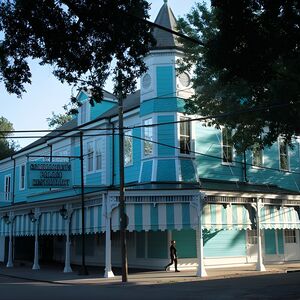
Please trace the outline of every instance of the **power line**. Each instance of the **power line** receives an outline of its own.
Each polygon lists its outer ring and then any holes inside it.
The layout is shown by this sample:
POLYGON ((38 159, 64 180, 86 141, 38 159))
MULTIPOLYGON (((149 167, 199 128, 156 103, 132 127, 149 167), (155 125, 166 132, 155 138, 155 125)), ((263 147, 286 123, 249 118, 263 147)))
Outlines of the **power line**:
MULTIPOLYGON (((163 146, 177 150, 181 150, 181 148, 179 147, 170 145, 156 141, 151 140, 136 136, 132 135, 126 135, 125 133, 125 136, 127 136, 144 141, 151 142, 154 144, 160 145, 163 146)), ((293 174, 300 175, 300 172, 295 172, 293 171, 276 169, 276 168, 267 167, 261 166, 263 167, 259 167, 259 169, 263 169, 275 171, 280 172, 293 174)), ((218 156, 211 155, 195 151, 190 150, 189 152, 193 154, 196 154, 204 157, 211 158, 215 159, 222 160, 222 157, 218 156)), ((232 160, 233 165, 230 165, 230 166, 235 168, 239 168, 238 166, 234 165, 235 163, 238 164, 244 164, 251 167, 257 167, 254 165, 249 163, 245 163, 241 161, 232 160)), ((189 157, 190 159, 192 158, 190 157, 189 157)))

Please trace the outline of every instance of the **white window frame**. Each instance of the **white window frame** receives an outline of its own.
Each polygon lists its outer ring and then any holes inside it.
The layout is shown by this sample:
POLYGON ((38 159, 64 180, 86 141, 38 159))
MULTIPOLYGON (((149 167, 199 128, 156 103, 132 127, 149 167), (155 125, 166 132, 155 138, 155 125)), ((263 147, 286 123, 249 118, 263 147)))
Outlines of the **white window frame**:
POLYGON ((189 156, 193 155, 193 149, 192 130, 192 125, 190 119, 190 118, 183 116, 179 116, 179 127, 178 134, 179 152, 180 156, 189 156), (181 139, 182 137, 187 138, 185 137, 189 137, 189 149, 186 151, 188 152, 182 152, 181 141, 181 139), (184 126, 186 126, 187 124, 189 132, 188 135, 185 135, 181 133, 182 124, 184 126), (188 120, 190 121, 182 122, 180 121, 185 121, 183 120, 188 120))
POLYGON ((257 168, 258 169, 263 167, 264 165, 264 156, 263 149, 260 149, 258 150, 261 156, 261 165, 259 165, 255 164, 255 153, 257 153, 257 150, 254 150, 256 145, 253 146, 252 155, 252 166, 253 168, 257 168))
POLYGON ((23 190, 25 189, 26 175, 26 164, 22 164, 21 166, 20 164, 20 169, 19 184, 19 190, 23 190), (24 174, 22 174, 22 170, 24 170, 24 174))
POLYGON ((85 100, 81 105, 79 108, 79 116, 78 114, 79 125, 84 124, 89 121, 90 117, 90 111, 89 100, 85 100))
POLYGON ((95 146, 94 150, 95 162, 94 167, 95 165, 95 171, 103 170, 102 169, 102 164, 103 164, 102 160, 103 154, 101 150, 101 142, 104 142, 100 139, 96 139, 94 145, 95 146), (99 146, 98 148, 98 144, 99 142, 99 146), (100 161, 99 159, 100 157, 100 161))
MULTIPOLYGON (((234 165, 234 148, 232 143, 232 145, 226 144, 224 143, 223 132, 225 130, 229 130, 228 128, 224 127, 222 127, 221 130, 221 153, 222 165, 234 165), (224 161, 224 147, 231 148, 232 154, 232 161, 224 161)), ((232 131, 231 129, 231 133, 232 135, 232 131)))
POLYGON ((284 242, 287 244, 297 244, 297 234, 296 229, 284 229, 284 242))
POLYGON ((87 172, 89 173, 93 173, 94 171, 94 141, 88 141, 87 144, 87 172))
POLYGON ((4 176, 4 197, 5 201, 9 201, 10 200, 11 186, 11 174, 9 174, 4 176))
POLYGON ((132 166, 133 164, 133 133, 132 129, 131 129, 124 132, 124 165, 125 167, 132 166), (128 155, 127 157, 127 153, 126 149, 127 143, 126 141, 131 141, 131 147, 130 156, 128 155), (126 158, 130 158, 128 160, 128 162, 126 158))
POLYGON ((94 139, 92 140, 88 140, 86 143, 86 166, 87 174, 98 172, 103 170, 103 156, 104 154, 100 147, 101 145, 104 141, 103 139, 94 139), (100 165, 99 167, 99 162, 98 160, 100 156, 100 165), (99 148, 97 147, 99 144, 99 148), (92 150, 91 152, 88 150, 92 150))
MULTIPOLYGON (((149 141, 144 140, 142 144, 142 150, 143 148, 142 154, 143 152, 143 157, 146 158, 153 157, 154 155, 154 149, 155 149, 153 141, 154 141, 154 130, 153 126, 148 126, 150 127, 143 127, 143 138, 149 140, 149 141), (145 152, 145 144, 147 143, 151 144, 151 153, 147 154, 145 152), (149 139, 149 137, 147 133, 146 135, 146 130, 151 132, 150 137, 149 139), (153 142, 148 142, 151 141, 153 142)), ((149 125, 153 124, 153 118, 151 117, 143 120, 143 125, 149 125)))
POLYGON ((285 143, 283 138, 281 137, 279 137, 278 141, 278 145, 279 161, 279 169, 283 171, 289 171, 290 169, 289 152, 288 145, 285 143), (281 157, 285 157, 286 158, 286 162, 287 168, 283 168, 281 162, 281 157), (286 154, 282 154, 281 149, 281 143, 285 144, 286 154))

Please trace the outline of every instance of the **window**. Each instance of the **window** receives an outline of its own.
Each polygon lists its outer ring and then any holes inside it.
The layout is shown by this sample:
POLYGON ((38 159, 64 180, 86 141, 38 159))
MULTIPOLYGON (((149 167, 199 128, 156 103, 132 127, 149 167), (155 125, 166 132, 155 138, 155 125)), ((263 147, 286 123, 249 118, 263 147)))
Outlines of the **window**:
POLYGON ((255 230, 247 230, 247 240, 248 244, 255 245, 253 244, 257 244, 257 231, 255 230))
POLYGON ((296 230, 294 229, 285 229, 284 232, 285 239, 285 243, 297 243, 296 238, 296 230))
POLYGON ((70 151, 68 150, 62 150, 58 151, 55 151, 53 155, 53 162, 69 162, 70 160, 70 151), (60 157, 55 157, 58 156, 60 157))
POLYGON ((6 181, 4 182, 5 188, 5 195, 4 199, 7 201, 11 200, 10 199, 11 185, 11 177, 10 175, 6 175, 4 180, 6 181))
POLYGON ((131 165, 133 162, 133 143, 132 130, 128 130, 130 131, 126 131, 124 137, 124 162, 125 166, 131 165))
POLYGON ((88 172, 92 172, 94 168, 93 164, 94 156, 94 151, 93 142, 89 142, 88 144, 87 142, 87 148, 88 156, 87 154, 88 160, 88 172))
POLYGON ((262 167, 263 165, 263 152, 258 143, 253 146, 252 155, 252 165, 256 167, 262 167))
POLYGON ((20 182, 19 186, 20 190, 21 190, 25 189, 25 165, 21 165, 20 168, 20 182))
POLYGON ((96 170, 100 170, 102 167, 102 159, 101 146, 101 142, 100 140, 96 140, 95 143, 95 157, 96 163, 95 161, 96 169, 96 170))
POLYGON ((233 161, 233 153, 232 134, 232 130, 225 127, 225 128, 222 129, 222 159, 223 163, 232 163, 233 161))
POLYGON ((279 158, 280 170, 289 170, 288 155, 288 146, 284 140, 283 138, 279 138, 279 158))
POLYGON ((152 120, 151 118, 144 120, 144 125, 147 127, 144 127, 144 156, 151 156, 153 153, 153 133, 152 120))
POLYGON ((185 154, 190 154, 191 148, 191 129, 190 122, 188 118, 181 117, 180 120, 180 131, 179 135, 180 143, 180 153, 185 154))
POLYGON ((103 158, 102 151, 102 139, 97 139, 99 140, 89 141, 87 144, 87 170, 88 172, 92 172, 97 171, 102 169, 102 156, 103 158))
POLYGON ((83 124, 87 122, 89 118, 89 102, 88 100, 84 102, 83 102, 80 107, 79 110, 80 114, 79 112, 79 118, 80 124, 83 124))

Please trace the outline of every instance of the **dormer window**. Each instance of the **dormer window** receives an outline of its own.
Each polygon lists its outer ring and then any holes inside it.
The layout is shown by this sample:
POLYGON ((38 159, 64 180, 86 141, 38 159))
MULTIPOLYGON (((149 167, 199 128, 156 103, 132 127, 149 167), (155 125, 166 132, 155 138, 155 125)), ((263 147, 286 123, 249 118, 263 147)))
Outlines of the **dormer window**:
POLYGON ((81 106, 79 108, 79 125, 83 124, 89 121, 89 101, 84 101, 86 102, 83 102, 81 106))

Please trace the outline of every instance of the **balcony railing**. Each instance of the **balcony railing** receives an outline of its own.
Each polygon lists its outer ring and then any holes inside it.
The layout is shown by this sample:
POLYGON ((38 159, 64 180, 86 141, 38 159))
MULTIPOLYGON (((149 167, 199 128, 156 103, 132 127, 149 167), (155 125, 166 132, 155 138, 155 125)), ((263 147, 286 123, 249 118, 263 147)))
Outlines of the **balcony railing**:
POLYGON ((12 200, 12 193, 10 192, 0 192, 0 202, 11 202, 12 200))

